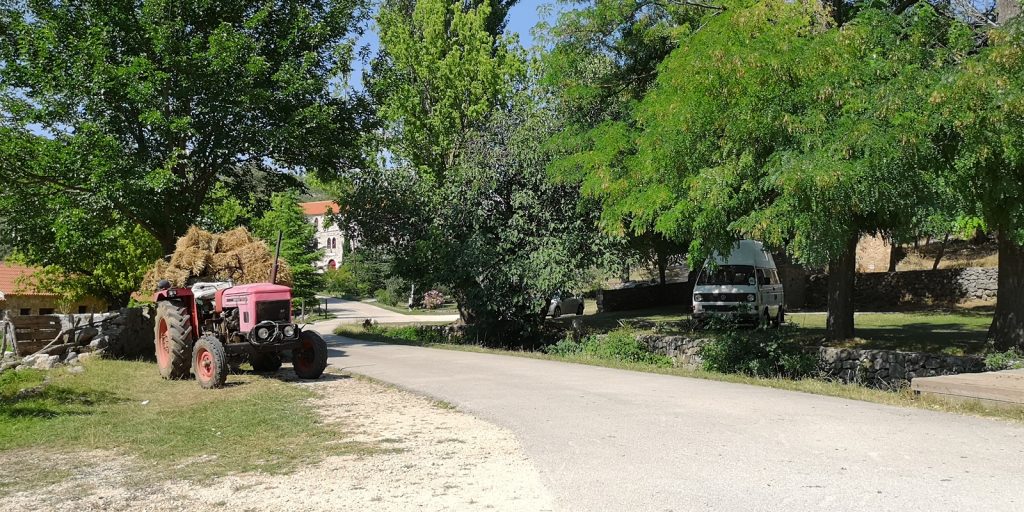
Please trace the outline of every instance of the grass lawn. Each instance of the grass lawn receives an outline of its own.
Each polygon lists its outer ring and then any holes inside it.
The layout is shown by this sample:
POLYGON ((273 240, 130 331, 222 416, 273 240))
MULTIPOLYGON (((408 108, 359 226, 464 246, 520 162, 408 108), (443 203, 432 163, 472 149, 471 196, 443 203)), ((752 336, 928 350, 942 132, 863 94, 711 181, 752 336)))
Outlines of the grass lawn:
MULTIPOLYGON (((991 313, 957 312, 902 312, 898 313, 860 313, 855 316, 856 339, 835 345, 847 348, 878 349, 943 353, 954 355, 983 353, 986 348, 986 336, 992 318, 991 313)), ((811 340, 821 340, 825 333, 826 314, 818 313, 788 313, 787 320, 797 326, 800 332, 811 340)))
MULTIPOLYGON (((941 353, 952 355, 979 354, 985 352, 987 331, 993 315, 990 311, 958 310, 946 312, 857 313, 855 319, 856 339, 835 345, 847 348, 879 349, 941 353)), ((598 313, 594 301, 587 301, 584 316, 568 315, 555 319, 548 319, 549 324, 569 328, 576 319, 582 322, 584 327, 596 332, 605 332, 618 328, 623 321, 639 322, 643 324, 667 324, 661 332, 672 334, 676 330, 671 324, 687 321, 691 317, 684 306, 673 306, 641 310, 598 313)), ((787 313, 787 321, 796 326, 800 336, 809 344, 820 344, 824 338, 826 315, 822 313, 787 313)), ((640 327, 640 331, 650 331, 650 327, 640 327)))
POLYGON ((354 338, 387 343, 421 346, 442 349, 505 355, 638 371, 767 387, 883 404, 1005 419, 1024 423, 1024 408, 997 407, 993 408, 979 403, 951 401, 929 396, 916 396, 911 390, 887 391, 855 385, 809 378, 797 380, 778 378, 759 378, 736 374, 728 374, 675 367, 666 368, 654 365, 599 358, 587 355, 559 356, 533 351, 515 351, 487 348, 474 345, 426 344, 395 338, 379 333, 367 333, 358 326, 343 325, 337 328, 335 334, 354 338))
MULTIPOLYGON (((0 373, 0 453, 22 450, 106 450, 135 457, 155 474, 200 479, 232 473, 256 471, 277 474, 333 454, 368 453, 373 448, 347 441, 347 435, 336 426, 323 424, 307 399, 314 397, 313 391, 275 379, 249 375, 231 376, 228 387, 218 390, 203 390, 193 381, 162 381, 152 363, 120 361, 90 360, 85 365, 86 371, 77 375, 59 369, 47 373, 31 370, 0 373)), ((20 471, 17 479, 0 479, 0 495, 33 476, 20 471)))

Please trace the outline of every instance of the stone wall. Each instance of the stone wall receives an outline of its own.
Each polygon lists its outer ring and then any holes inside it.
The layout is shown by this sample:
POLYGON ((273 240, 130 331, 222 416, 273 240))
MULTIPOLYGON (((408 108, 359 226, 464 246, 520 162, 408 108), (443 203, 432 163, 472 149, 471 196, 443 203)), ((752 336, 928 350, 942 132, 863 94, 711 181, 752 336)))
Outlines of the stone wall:
MULTIPOLYGON (((995 301, 997 292, 998 268, 974 268, 868 273, 857 274, 855 286, 854 300, 857 308, 868 310, 907 305, 950 305, 971 301, 995 301)), ((805 308, 821 308, 827 305, 827 275, 812 275, 807 280, 805 308)))
MULTIPOLYGON (((154 320, 153 311, 149 308, 123 308, 119 311, 97 314, 53 315, 60 319, 62 332, 76 326, 73 339, 64 340, 65 343, 75 342, 87 351, 102 352, 106 357, 135 359, 154 357, 154 320)), ((8 321, 17 326, 18 316, 11 316, 8 321)), ((11 349, 10 331, 7 332, 8 349, 11 349)), ((2 328, 9 322, 3 322, 0 326, 2 328)))
MULTIPOLYGON (((882 350, 864 350, 821 347, 817 349, 819 377, 847 383, 854 383, 876 388, 891 389, 906 387, 914 378, 965 373, 975 373, 985 371, 984 358, 973 356, 949 356, 925 353, 882 350)), ((700 354, 702 348, 710 339, 697 336, 640 335, 637 339, 652 352, 673 358, 678 366, 699 367, 702 361, 700 354)))
POLYGON ((822 347, 818 350, 819 362, 819 370, 822 376, 832 378, 845 383, 857 383, 872 387, 889 388, 906 387, 915 377, 927 377, 965 373, 977 373, 985 370, 984 358, 972 356, 951 356, 914 352, 903 352, 883 350, 863 350, 822 347))

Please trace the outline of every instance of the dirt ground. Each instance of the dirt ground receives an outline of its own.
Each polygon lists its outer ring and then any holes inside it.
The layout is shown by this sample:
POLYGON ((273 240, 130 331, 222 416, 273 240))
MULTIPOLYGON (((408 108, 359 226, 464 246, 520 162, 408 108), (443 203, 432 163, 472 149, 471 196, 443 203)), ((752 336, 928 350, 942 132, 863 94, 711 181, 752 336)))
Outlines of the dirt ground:
MULTIPOLYGON (((204 510, 261 511, 265 510, 398 511, 552 510, 552 498, 541 483, 538 472, 525 457, 516 439, 507 431, 430 399, 369 381, 353 378, 337 378, 299 385, 311 386, 321 395, 315 402, 327 422, 341 422, 357 436, 353 439, 384 448, 372 454, 331 457, 289 475, 244 474, 221 477, 201 484, 187 480, 154 481, 134 459, 106 452, 67 454, 38 453, 31 456, 50 459, 56 475, 52 484, 0 498, 0 511, 54 510, 59 511, 159 511, 204 510)), ((7 456, 0 455, 0 466, 11 472, 18 465, 7 456)))

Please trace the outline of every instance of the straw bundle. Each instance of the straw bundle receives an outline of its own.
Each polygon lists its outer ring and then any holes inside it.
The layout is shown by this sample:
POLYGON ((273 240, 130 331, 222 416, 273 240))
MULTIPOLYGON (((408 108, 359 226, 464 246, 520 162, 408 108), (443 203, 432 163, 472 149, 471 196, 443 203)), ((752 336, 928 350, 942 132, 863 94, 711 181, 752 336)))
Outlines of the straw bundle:
POLYGON ((199 249, 210 252, 214 252, 217 250, 218 240, 217 236, 201 229, 193 225, 176 243, 176 253, 181 252, 186 249, 191 248, 199 249))
POLYGON ((225 253, 233 251, 256 241, 244 227, 239 227, 219 235, 216 252, 221 253, 225 253))
POLYGON ((212 255, 209 251, 195 247, 188 247, 182 250, 177 250, 172 256, 170 264, 171 267, 187 270, 193 276, 201 276, 205 274, 211 260, 212 255))

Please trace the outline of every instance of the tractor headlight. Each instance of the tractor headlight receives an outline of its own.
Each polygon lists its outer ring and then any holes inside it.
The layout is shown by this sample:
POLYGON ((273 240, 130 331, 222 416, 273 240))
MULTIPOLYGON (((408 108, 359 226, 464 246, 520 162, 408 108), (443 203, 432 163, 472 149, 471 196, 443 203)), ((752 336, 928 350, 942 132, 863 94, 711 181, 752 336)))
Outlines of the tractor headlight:
POLYGON ((703 298, 701 294, 694 294, 693 297, 693 301, 696 302, 702 302, 703 300, 703 298))
POLYGON ((749 302, 754 302, 756 299, 755 295, 751 294, 749 294, 746 296, 746 300, 749 302))
POLYGON ((296 332, 295 326, 291 325, 286 325, 283 329, 283 333, 286 338, 293 338, 296 332))
POLYGON ((266 341, 270 339, 270 332, 269 328, 265 327, 261 327, 257 329, 256 334, 257 340, 262 341, 266 341))

